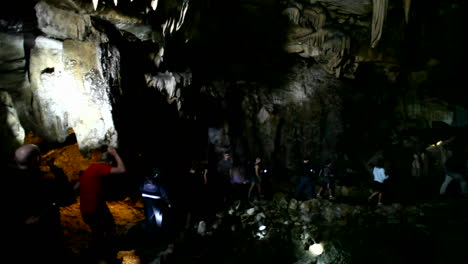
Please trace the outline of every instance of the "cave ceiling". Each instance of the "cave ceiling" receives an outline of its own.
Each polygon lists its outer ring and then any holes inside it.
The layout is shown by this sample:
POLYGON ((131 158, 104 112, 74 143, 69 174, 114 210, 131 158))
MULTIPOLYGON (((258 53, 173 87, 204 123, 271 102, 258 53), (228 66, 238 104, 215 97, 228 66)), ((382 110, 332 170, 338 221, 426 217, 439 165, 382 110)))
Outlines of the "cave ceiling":
MULTIPOLYGON (((71 11, 80 16, 88 17, 94 25, 100 20, 113 25, 130 40, 151 41, 159 45, 170 43, 179 50, 188 47, 197 48, 198 54, 190 54, 179 61, 211 73, 222 72, 247 74, 251 69, 264 68, 266 73, 283 63, 281 53, 297 54, 304 58, 308 58, 323 66, 328 72, 339 77, 354 77, 356 70, 360 64, 368 62, 381 64, 395 65, 403 54, 391 46, 403 44, 398 40, 403 36, 391 32, 405 31, 404 25, 409 18, 411 1, 407 0, 398 3, 386 0, 357 0, 275 1, 267 0, 241 1, 139 0, 104 1, 100 0, 49 0, 39 1, 29 0, 27 6, 15 8, 20 10, 44 1, 46 8, 35 7, 40 29, 46 34, 56 38, 70 38, 57 31, 53 33, 47 23, 54 19, 50 9, 56 8, 71 11), (379 44, 381 37, 387 42, 379 44)), ((89 32, 81 33, 74 38, 88 39, 100 37, 89 32)), ((62 29, 68 23, 64 16, 62 29)), ((82 30, 90 30, 86 26, 82 30)))
MULTIPOLYGON (((93 23, 104 21, 113 25, 130 40, 151 41, 159 45, 165 45, 169 43, 179 51, 183 49, 194 51, 182 58, 175 58, 173 64, 187 64, 204 72, 244 74, 248 75, 248 71, 260 67, 267 72, 283 63, 281 53, 296 54, 320 64, 328 72, 339 77, 354 78, 360 65, 367 63, 374 63, 380 67, 385 66, 387 72, 401 71, 400 66, 409 67, 413 66, 422 68, 429 65, 429 59, 452 61, 460 54, 455 54, 464 42, 456 36, 453 27, 447 27, 444 33, 443 24, 434 21, 439 18, 458 14, 464 5, 461 1, 430 1, 348 0, 344 1, 332 0, 288 1, 255 0, 223 1, 157 0, 42 0, 52 7, 71 11, 81 16, 89 16, 93 23), (424 52, 433 52, 434 58, 422 54, 421 41, 435 42, 423 45, 424 52), (412 60, 406 60, 411 53, 412 60)), ((41 1, 27 0, 23 2, 14 2, 4 13, 11 11, 24 16, 30 13, 29 9, 41 1)), ((36 13, 42 31, 54 37, 52 32, 47 32, 47 21, 41 20, 41 15, 36 13)), ((458 16, 452 16, 450 23, 457 23, 458 16)), ((96 37, 89 33, 81 38, 96 37)))

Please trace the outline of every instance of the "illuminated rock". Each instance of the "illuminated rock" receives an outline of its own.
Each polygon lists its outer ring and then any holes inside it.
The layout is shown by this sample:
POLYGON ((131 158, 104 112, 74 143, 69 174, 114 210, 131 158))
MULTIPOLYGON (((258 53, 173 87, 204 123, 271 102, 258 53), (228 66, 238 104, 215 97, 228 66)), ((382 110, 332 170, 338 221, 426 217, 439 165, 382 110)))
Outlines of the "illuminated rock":
POLYGON ((68 135, 68 129, 71 128, 75 131, 79 147, 85 151, 89 149, 97 148, 104 144, 116 145, 117 139, 117 134, 114 127, 109 96, 109 86, 101 71, 101 66, 98 59, 101 51, 94 42, 68 41, 63 42, 42 37, 37 37, 35 47, 31 53, 31 86, 34 96, 34 114, 39 125, 37 129, 40 135, 52 142, 57 141, 62 143, 68 135))
POLYGON ((59 39, 70 39, 83 40, 92 36, 92 28, 90 16, 71 11, 58 8, 49 4, 44 1, 39 1, 39 3, 35 6, 38 26, 47 36, 59 39))
POLYGON ((25 132, 21 124, 16 110, 14 106, 11 98, 9 94, 4 91, 0 91, 0 118, 1 122, 0 131, 0 143, 2 147, 0 150, 0 160, 10 160, 11 153, 21 144, 22 144, 25 137, 25 132))

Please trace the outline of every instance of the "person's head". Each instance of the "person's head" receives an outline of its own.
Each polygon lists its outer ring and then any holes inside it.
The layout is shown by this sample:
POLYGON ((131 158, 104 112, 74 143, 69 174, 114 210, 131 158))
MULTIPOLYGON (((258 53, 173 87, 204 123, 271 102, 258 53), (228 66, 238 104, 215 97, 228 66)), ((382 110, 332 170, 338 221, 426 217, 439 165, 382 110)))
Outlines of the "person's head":
POLYGON ((113 165, 115 161, 115 160, 114 156, 107 151, 103 153, 102 152, 101 158, 102 159, 100 159, 102 163, 104 163, 108 165, 113 165))
POLYGON ((228 152, 224 153, 223 158, 225 159, 223 160, 227 160, 231 158, 231 157, 230 153, 226 153, 228 152))
POLYGON ((162 171, 158 168, 152 168, 151 173, 151 177, 154 179, 158 178, 160 176, 161 172, 162 171))
POLYGON ((381 157, 377 159, 375 163, 375 166, 379 168, 383 168, 384 166, 384 159, 381 157))
POLYGON ((260 163, 262 161, 261 157, 256 157, 255 163, 260 163))
POLYGON ((39 167, 41 156, 40 150, 38 146, 33 144, 27 144, 20 146, 15 152, 15 160, 18 167, 22 169, 32 168, 36 168, 39 167))
POLYGON ((156 168, 154 167, 150 169, 148 174, 145 177, 147 182, 148 181, 153 182, 153 183, 157 180, 159 180, 159 177, 161 173, 161 170, 158 168, 156 168))
POLYGON ((309 163, 309 161, 310 161, 308 157, 304 157, 303 159, 303 163, 309 163))
POLYGON ((332 160, 330 159, 325 160, 325 164, 324 162, 325 166, 327 166, 328 167, 332 165, 332 160))

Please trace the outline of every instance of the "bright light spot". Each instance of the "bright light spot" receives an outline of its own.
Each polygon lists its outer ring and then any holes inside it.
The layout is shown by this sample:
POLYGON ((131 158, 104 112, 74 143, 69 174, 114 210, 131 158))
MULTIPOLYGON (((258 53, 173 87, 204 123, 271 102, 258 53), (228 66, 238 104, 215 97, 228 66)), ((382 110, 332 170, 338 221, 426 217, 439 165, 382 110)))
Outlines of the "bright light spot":
POLYGON ((262 239, 266 236, 260 232, 259 232, 255 235, 260 239, 262 239))
POLYGON ((156 208, 155 207, 151 208, 153 209, 153 216, 155 219, 157 226, 161 227, 163 218, 163 217, 162 213, 156 208))
POLYGON ((312 254, 317 256, 322 254, 324 250, 322 245, 319 243, 315 243, 309 247, 309 250, 312 254))
POLYGON ((258 229, 260 231, 262 231, 266 229, 266 226, 265 225, 261 225, 258 229))
POLYGON ((439 141, 435 144, 438 146, 444 143, 441 141, 439 141))
POLYGON ((153 10, 157 10, 156 9, 158 5, 158 1, 156 0, 152 0, 151 2, 151 6, 153 10))

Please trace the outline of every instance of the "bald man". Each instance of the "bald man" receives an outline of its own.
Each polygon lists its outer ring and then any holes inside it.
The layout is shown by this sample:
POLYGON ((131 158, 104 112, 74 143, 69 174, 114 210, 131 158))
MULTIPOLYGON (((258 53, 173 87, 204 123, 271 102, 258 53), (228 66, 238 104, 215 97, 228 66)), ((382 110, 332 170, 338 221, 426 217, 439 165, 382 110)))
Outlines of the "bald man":
POLYGON ((40 160, 41 158, 40 154, 40 150, 38 146, 33 144, 27 144, 20 146, 15 152, 15 160, 17 165, 19 169, 34 169, 39 167, 40 160))
POLYGON ((13 213, 15 236, 18 242, 17 247, 22 253, 18 256, 24 258, 24 261, 41 260, 49 262, 58 263, 64 260, 58 260, 63 256, 59 253, 64 251, 61 228, 59 207, 61 204, 61 195, 64 193, 63 188, 70 188, 66 191, 72 192, 71 185, 65 186, 62 182, 57 179, 45 178, 45 172, 40 170, 41 154, 39 147, 33 144, 26 144, 19 147, 15 152, 15 160, 17 168, 12 171, 10 186, 16 193, 12 209, 13 213))

